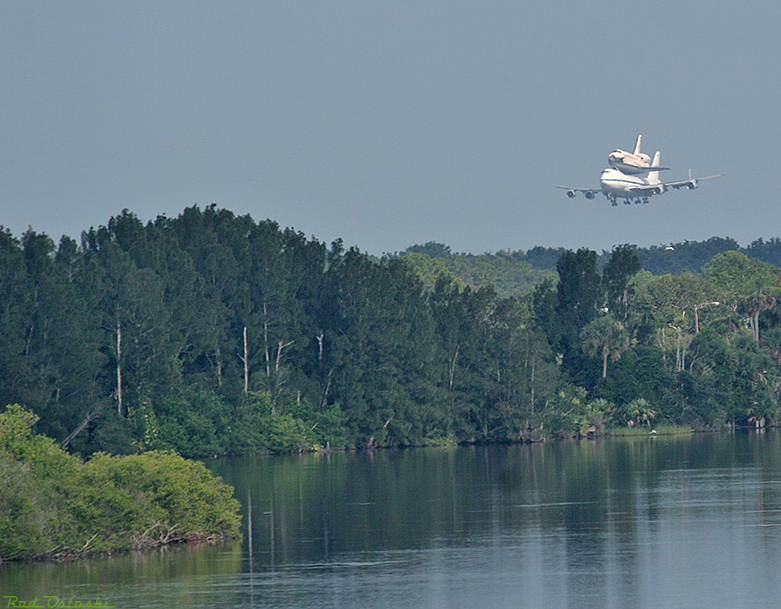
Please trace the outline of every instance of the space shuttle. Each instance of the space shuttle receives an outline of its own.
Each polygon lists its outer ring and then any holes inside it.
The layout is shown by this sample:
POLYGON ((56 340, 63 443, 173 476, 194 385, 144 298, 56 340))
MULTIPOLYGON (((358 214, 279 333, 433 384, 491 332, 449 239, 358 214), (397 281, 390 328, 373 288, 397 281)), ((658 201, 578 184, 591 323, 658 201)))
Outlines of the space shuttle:
POLYGON ((652 159, 646 154, 641 152, 642 135, 638 135, 635 147, 632 153, 617 148, 608 154, 608 162, 610 166, 626 175, 643 175, 648 174, 651 169, 658 171, 668 169, 667 167, 656 167, 657 163, 652 163, 652 159))

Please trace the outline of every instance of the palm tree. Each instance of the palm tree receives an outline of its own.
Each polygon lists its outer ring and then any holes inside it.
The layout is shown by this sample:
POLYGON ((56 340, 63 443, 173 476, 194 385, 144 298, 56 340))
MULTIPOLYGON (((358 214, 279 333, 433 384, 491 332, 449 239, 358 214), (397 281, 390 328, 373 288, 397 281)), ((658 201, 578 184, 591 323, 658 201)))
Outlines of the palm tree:
POLYGON ((583 328, 581 335, 583 351, 590 357, 601 357, 602 363, 602 378, 607 377, 607 362, 609 357, 613 363, 620 358, 622 353, 630 347, 630 338, 623 324, 609 316, 602 316, 593 320, 583 328))
POLYGON ((644 423, 650 428, 651 422, 656 416, 656 412, 652 410, 649 402, 643 398, 637 398, 627 405, 627 410, 630 417, 633 418, 629 420, 635 421, 639 424, 644 423))

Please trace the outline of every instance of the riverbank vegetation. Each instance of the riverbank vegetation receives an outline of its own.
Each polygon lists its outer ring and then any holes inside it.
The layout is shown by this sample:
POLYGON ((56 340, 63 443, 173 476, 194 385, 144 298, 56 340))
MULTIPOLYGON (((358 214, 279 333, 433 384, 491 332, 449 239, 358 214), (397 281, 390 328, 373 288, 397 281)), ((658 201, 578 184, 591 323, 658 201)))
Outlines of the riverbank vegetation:
POLYGON ((144 548, 185 541, 211 541, 237 536, 239 524, 238 503, 233 497, 233 489, 214 477, 202 463, 186 460, 175 454, 155 451, 121 457, 98 453, 85 463, 62 450, 50 439, 32 432, 37 416, 17 405, 12 405, 0 414, 0 477, 3 481, 3 490, 0 494, 0 561, 46 558, 69 558, 92 554, 144 548))
POLYGON ((741 249, 729 238, 648 249, 620 246, 609 252, 534 249, 527 252, 454 260, 447 247, 431 244, 377 259, 336 241, 329 246, 296 231, 211 206, 186 208, 177 218, 160 217, 145 225, 128 210, 82 235, 81 242, 64 236, 59 244, 30 228, 20 239, 0 230, 0 404, 20 403, 40 418, 34 428, 82 457, 98 452, 129 454, 172 449, 185 456, 301 451, 310 449, 519 441, 603 433, 612 428, 651 430, 663 424, 712 429, 730 424, 769 424, 778 420, 781 385, 781 297, 777 283, 780 270, 770 262, 781 248, 777 239, 741 249), (479 278, 491 277, 493 257, 503 282, 502 292, 479 278), (511 282, 525 282, 526 289, 515 294, 511 282))

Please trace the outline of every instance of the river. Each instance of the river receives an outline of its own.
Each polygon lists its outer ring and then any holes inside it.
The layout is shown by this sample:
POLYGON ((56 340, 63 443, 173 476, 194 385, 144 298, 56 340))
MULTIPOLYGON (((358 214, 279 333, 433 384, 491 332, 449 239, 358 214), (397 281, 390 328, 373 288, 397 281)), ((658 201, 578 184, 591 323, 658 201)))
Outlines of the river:
POLYGON ((781 433, 771 431, 628 438, 526 445, 318 454, 290 457, 250 457, 209 461, 207 465, 235 487, 243 512, 244 541, 217 546, 185 547, 60 564, 0 564, 1 607, 94 606, 125 608, 265 608, 269 607, 358 608, 614 608, 769 607, 781 604, 781 433))

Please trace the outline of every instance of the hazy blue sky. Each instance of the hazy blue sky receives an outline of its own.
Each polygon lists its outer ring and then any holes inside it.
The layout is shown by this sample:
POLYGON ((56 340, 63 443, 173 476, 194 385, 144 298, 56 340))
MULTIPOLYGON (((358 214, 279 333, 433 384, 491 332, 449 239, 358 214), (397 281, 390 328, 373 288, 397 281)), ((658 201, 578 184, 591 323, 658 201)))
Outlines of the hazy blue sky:
POLYGON ((615 244, 651 245, 729 235, 744 245, 760 237, 781 237, 781 119, 781 4, 778 0, 662 1, 437 1, 343 2, 339 1, 155 2, 6 1, 0 4, 0 223, 18 236, 29 226, 58 238, 64 233, 74 237, 128 208, 146 222, 160 214, 175 216, 186 206, 215 204, 259 220, 268 218, 329 243, 336 238, 374 254, 401 250, 412 244, 439 240, 460 253, 528 249, 536 245, 609 249, 615 244), (555 185, 594 186, 612 148, 631 149, 639 132, 647 154, 661 149, 666 179, 725 172, 696 191, 674 191, 643 205, 611 207, 605 198, 569 200, 555 185))

